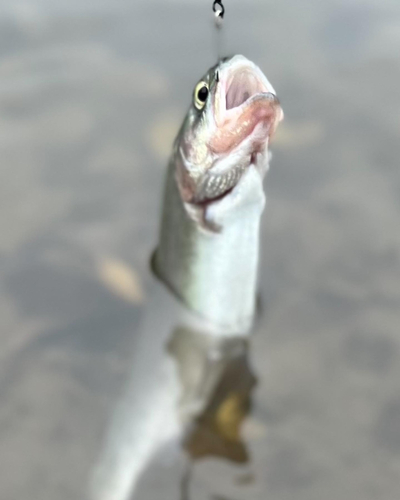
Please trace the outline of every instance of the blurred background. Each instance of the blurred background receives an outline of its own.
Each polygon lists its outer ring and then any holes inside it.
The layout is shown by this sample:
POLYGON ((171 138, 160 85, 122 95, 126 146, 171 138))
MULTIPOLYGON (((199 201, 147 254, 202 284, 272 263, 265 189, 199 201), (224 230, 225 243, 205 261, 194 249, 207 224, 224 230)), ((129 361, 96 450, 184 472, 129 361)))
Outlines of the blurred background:
MULTIPOLYGON (((2 500, 66 500, 82 498, 108 422, 129 369, 130 347, 145 307, 149 256, 156 243, 162 187, 171 144, 189 103, 195 82, 217 58, 210 0, 0 0, 0 231, 0 496, 2 500)), ((245 431, 252 465, 245 496, 242 481, 227 481, 222 460, 204 460, 199 466, 196 483, 204 498, 215 500, 339 500, 397 500, 400 492, 400 111, 400 3, 396 0, 318 0, 243 1, 225 0, 224 52, 241 53, 258 63, 277 90, 286 116, 273 146, 273 159, 266 183, 268 206, 264 215, 261 283, 264 311, 252 339, 251 364, 258 381, 245 431)))

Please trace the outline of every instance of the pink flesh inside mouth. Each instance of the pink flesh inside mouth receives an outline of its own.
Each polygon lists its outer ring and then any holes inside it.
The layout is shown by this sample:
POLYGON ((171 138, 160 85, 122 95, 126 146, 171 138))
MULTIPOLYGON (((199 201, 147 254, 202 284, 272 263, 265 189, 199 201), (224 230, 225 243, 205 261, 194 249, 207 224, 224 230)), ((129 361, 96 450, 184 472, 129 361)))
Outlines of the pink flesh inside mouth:
POLYGON ((273 130, 278 113, 279 105, 278 100, 258 74, 250 67, 240 67, 228 74, 225 83, 221 81, 220 93, 215 111, 217 128, 209 144, 210 149, 217 154, 228 154, 242 142, 251 135, 257 125, 261 124, 264 132, 255 145, 255 149, 262 147, 273 130))
POLYGON ((259 93, 268 91, 260 81, 248 68, 236 71, 227 86, 227 90, 225 98, 226 100, 226 111, 240 106, 252 96, 259 93))

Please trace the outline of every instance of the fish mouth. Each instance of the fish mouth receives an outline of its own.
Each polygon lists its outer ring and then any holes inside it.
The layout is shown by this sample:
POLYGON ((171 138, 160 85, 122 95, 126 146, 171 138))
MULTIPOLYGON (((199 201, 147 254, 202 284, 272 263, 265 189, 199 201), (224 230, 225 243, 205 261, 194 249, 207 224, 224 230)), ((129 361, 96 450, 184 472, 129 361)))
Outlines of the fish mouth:
POLYGON ((209 142, 208 146, 216 160, 205 173, 197 186, 196 192, 192 201, 202 205, 219 200, 230 193, 239 182, 243 174, 251 165, 255 165, 262 179, 265 169, 268 140, 274 132, 283 115, 278 99, 273 88, 261 71, 257 66, 241 56, 236 56, 218 71, 214 93, 213 109, 216 128, 209 142))

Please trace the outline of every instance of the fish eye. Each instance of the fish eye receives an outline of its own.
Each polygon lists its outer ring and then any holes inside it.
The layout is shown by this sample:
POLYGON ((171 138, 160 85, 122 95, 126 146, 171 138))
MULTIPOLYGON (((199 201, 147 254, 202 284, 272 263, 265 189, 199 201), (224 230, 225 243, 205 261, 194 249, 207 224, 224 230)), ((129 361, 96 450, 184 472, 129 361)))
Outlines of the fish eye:
POLYGON ((195 89, 194 96, 194 101, 195 107, 199 110, 203 109, 204 106, 206 102, 209 92, 209 88, 207 83, 203 81, 202 81, 197 84, 197 85, 195 89))

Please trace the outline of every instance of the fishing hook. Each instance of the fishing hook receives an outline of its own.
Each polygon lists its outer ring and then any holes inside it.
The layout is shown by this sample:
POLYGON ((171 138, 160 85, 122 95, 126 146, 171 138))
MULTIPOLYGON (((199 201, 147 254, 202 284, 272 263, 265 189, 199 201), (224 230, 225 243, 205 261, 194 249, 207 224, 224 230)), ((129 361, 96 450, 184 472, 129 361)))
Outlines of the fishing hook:
POLYGON ((224 18, 225 10, 225 8, 222 2, 222 0, 214 0, 213 7, 213 11, 216 17, 222 19, 224 18))

